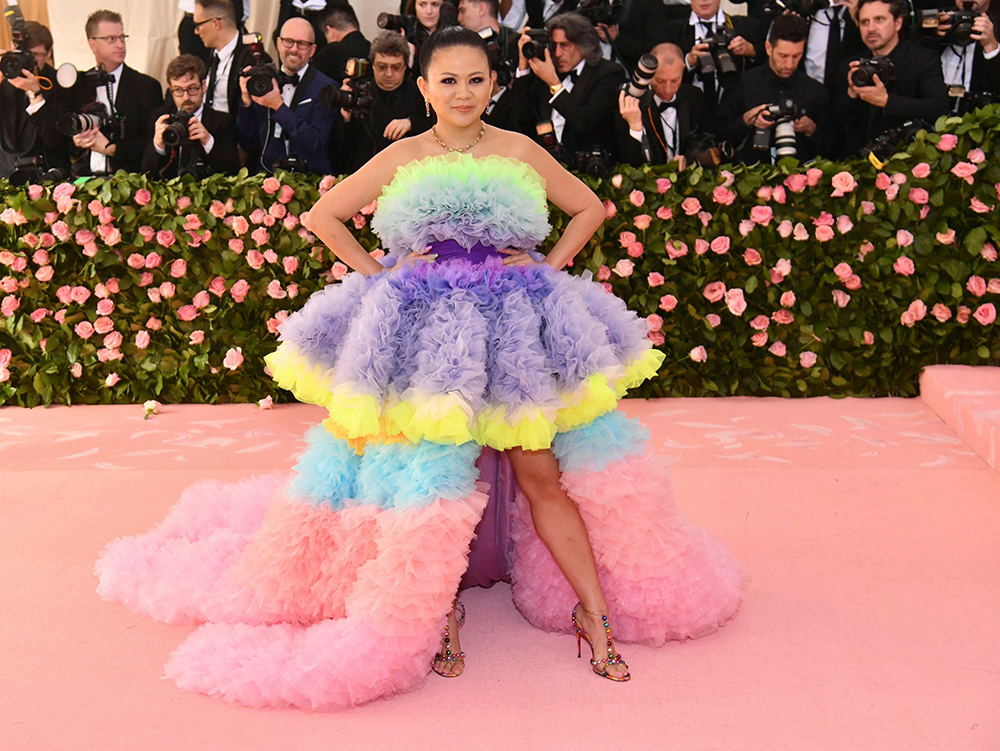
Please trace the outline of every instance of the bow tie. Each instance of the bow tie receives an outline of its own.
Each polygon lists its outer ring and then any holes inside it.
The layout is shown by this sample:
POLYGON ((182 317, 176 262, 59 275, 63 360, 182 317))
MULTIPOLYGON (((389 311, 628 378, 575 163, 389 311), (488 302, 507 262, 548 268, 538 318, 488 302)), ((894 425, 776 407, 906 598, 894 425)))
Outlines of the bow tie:
POLYGON ((297 86, 301 79, 301 74, 299 73, 294 74, 286 75, 284 81, 284 85, 288 85, 297 86))
POLYGON ((567 73, 564 80, 568 79, 569 80, 575 83, 579 79, 579 75, 575 68, 567 73))
POLYGON ((677 103, 675 99, 671 101, 661 101, 657 106, 658 111, 661 113, 668 109, 677 109, 677 103))

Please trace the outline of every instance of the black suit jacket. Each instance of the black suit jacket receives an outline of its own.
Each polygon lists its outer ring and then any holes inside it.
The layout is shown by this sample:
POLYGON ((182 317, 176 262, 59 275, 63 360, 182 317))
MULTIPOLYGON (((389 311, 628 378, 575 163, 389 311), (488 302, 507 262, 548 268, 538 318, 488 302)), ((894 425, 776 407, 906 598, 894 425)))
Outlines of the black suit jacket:
MULTIPOLYGON (((0 176, 7 176, 18 158, 29 156, 44 156, 48 169, 69 167, 69 156, 68 149, 71 140, 55 127, 58 117, 67 111, 66 92, 57 86, 43 94, 46 101, 39 111, 31 115, 27 114, 28 98, 25 92, 16 88, 7 80, 0 82, 0 147, 7 169, 0 168, 0 176), (41 114, 47 108, 50 113, 41 114)), ((55 82, 56 71, 47 64, 39 74, 55 82)))
MULTIPOLYGON (((545 4, 544 0, 526 0, 525 6, 527 15, 527 25, 533 29, 539 29, 543 28, 545 23, 543 13, 545 4)), ((579 4, 579 0, 563 0, 555 15, 575 10, 579 4)))
POLYGON ((348 34, 339 42, 333 42, 328 44, 314 56, 312 62, 319 70, 330 78, 339 81, 345 77, 345 65, 350 58, 359 58, 368 59, 370 47, 370 43, 358 30, 348 34))
POLYGON ((884 108, 875 107, 859 99, 851 99, 847 92, 847 78, 849 63, 845 62, 841 69, 843 92, 837 106, 837 114, 843 124, 843 156, 853 155, 877 136, 910 120, 921 119, 932 125, 936 119, 948 111, 950 104, 947 88, 944 83, 939 54, 906 41, 900 41, 889 55, 896 74, 896 80, 887 85, 889 100, 884 108))
POLYGON ((623 63, 632 71, 640 58, 658 44, 667 41, 669 19, 666 7, 661 0, 632 0, 626 3, 623 17, 618 26, 618 36, 614 44, 614 48, 623 63))
MULTIPOLYGON (((218 112, 205 107, 202 114, 203 125, 214 138, 213 150, 206 156, 200 143, 196 143, 183 151, 189 165, 199 161, 207 166, 214 173, 234 174, 240 169, 235 124, 235 118, 225 113, 218 112)), ((153 111, 147 129, 147 144, 141 169, 155 179, 168 179, 178 176, 180 153, 173 153, 168 147, 164 156, 156 152, 153 140, 156 120, 162 115, 176 113, 176 106, 172 102, 153 111)))
POLYGON ((514 79, 511 86, 513 97, 512 102, 514 121, 520 131, 535 138, 537 123, 551 119, 553 110, 559 112, 566 120, 561 143, 569 153, 602 147, 617 159, 616 120, 620 118, 618 111, 618 90, 625 79, 624 70, 617 64, 601 59, 595 64, 586 63, 571 92, 563 91, 550 103, 551 94, 548 85, 531 74, 514 79))
MULTIPOLYGON (((970 94, 994 94, 993 101, 997 101, 1000 94, 1000 56, 996 56, 990 60, 985 59, 982 44, 973 41, 971 62, 972 66, 970 94)), ((952 106, 960 113, 971 111, 982 104, 974 99, 966 96, 960 100, 951 97, 952 106)), ((943 55, 949 46, 941 43, 936 37, 930 37, 927 41, 928 48, 933 49, 938 53, 943 65, 943 55)), ((994 24, 995 34, 1000 34, 1000 9, 991 8, 988 15, 994 24)))
MULTIPOLYGON (((648 90, 640 102, 644 134, 649 145, 651 160, 647 161, 641 142, 631 136, 628 123, 619 115, 617 125, 619 159, 636 167, 646 163, 657 165, 667 164, 669 159, 663 145, 671 146, 664 132, 661 118, 654 101, 652 91, 648 90)), ((682 84, 676 95, 679 144, 675 156, 686 154, 699 130, 702 92, 694 86, 682 84)))

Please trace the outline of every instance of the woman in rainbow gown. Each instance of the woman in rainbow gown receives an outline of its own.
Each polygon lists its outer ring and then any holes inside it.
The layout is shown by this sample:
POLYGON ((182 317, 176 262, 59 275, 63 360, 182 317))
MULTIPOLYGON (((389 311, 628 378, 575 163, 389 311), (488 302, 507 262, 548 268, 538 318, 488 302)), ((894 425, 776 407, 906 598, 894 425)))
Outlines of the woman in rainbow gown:
POLYGON ((309 213, 308 226, 356 272, 317 293, 281 326, 279 349, 266 359, 274 380, 300 400, 327 407, 329 418, 312 429, 292 474, 250 478, 237 484, 205 480, 187 489, 162 524, 149 533, 112 542, 97 562, 100 595, 169 623, 203 624, 173 653, 165 672, 178 686, 249 706, 295 706, 316 710, 342 709, 420 686, 431 670, 456 677, 464 666, 453 602, 488 495, 474 464, 485 445, 507 453, 519 487, 513 516, 513 597, 520 612, 538 628, 575 634, 591 645, 593 672, 618 682, 631 677, 614 641, 659 645, 712 632, 737 612, 744 572, 722 544, 682 520, 673 503, 667 473, 647 448, 648 432, 615 408, 624 391, 656 373, 663 355, 650 347, 644 323, 597 283, 559 271, 581 250, 604 219, 604 207, 591 191, 527 137, 485 126, 481 119, 493 89, 487 49, 478 35, 455 26, 437 33, 423 47, 420 89, 439 119, 433 131, 395 143, 326 194, 309 213), (361 248, 343 223, 377 197, 372 225, 390 253, 380 264, 361 248), (548 236, 547 199, 573 217, 545 259, 532 250, 548 236))

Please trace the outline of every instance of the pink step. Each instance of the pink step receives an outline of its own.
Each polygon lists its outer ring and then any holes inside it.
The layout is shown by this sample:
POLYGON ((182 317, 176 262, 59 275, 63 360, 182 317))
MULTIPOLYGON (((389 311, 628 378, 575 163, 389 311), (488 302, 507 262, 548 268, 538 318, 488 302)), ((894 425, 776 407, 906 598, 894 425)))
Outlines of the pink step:
POLYGON ((992 467, 1000 472, 1000 368, 995 367, 954 365, 937 365, 925 369, 920 378, 920 395, 925 404, 931 409, 992 467))

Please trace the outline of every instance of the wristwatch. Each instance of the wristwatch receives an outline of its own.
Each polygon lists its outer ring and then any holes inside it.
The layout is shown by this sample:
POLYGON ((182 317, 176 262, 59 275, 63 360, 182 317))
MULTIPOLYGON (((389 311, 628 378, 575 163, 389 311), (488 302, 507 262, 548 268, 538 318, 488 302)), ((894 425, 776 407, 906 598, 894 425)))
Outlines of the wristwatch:
POLYGON ((560 92, 563 88, 563 84, 561 82, 554 85, 549 86, 551 95, 555 95, 560 92))

